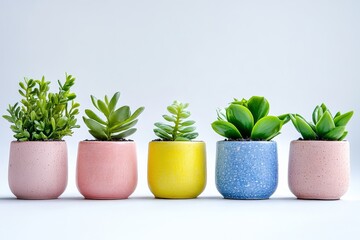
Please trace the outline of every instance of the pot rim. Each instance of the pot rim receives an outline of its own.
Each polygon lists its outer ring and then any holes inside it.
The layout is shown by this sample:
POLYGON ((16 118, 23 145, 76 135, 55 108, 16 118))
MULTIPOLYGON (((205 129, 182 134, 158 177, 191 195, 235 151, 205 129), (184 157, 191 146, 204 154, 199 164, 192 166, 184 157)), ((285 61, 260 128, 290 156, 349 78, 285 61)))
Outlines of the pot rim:
POLYGON ((340 143, 349 143, 349 141, 347 140, 338 141, 322 140, 301 140, 297 139, 299 140, 292 140, 291 143, 306 143, 304 144, 311 143, 322 143, 327 144, 327 143, 331 144, 340 143))
POLYGON ((66 141, 64 140, 54 140, 38 141, 40 140, 32 141, 34 140, 28 141, 22 141, 14 140, 10 142, 13 143, 19 144, 32 143, 46 143, 44 144, 49 143, 66 143, 66 141))
POLYGON ((109 141, 93 140, 81 140, 83 141, 79 141, 79 143, 92 144, 133 144, 136 142, 134 141, 109 141))
POLYGON ((151 140, 153 141, 148 142, 151 143, 158 143, 162 144, 160 143, 175 144, 195 144, 204 143, 206 142, 201 140, 197 141, 161 141, 163 140, 159 141, 151 140))
POLYGON ((243 144, 260 143, 266 144, 271 143, 277 143, 277 142, 273 140, 267 141, 263 140, 259 141, 251 140, 247 141, 249 140, 219 140, 221 141, 217 141, 217 143, 239 143, 243 144))

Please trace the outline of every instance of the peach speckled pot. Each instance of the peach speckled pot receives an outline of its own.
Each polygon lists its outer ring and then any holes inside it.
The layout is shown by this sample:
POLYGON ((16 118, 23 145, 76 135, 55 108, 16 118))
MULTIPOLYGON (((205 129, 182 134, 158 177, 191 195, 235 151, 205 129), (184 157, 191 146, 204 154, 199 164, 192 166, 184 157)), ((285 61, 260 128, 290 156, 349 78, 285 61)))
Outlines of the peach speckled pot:
POLYGON ((288 178, 290 190, 297 198, 306 199, 315 199, 334 200, 339 199, 346 193, 349 184, 350 168, 349 143, 346 141, 292 141, 290 145, 289 166, 288 178))
POLYGON ((127 199, 134 191, 137 184, 137 167, 136 144, 131 141, 116 142, 104 141, 81 141, 78 146, 77 169, 77 185, 78 189, 83 196, 88 199, 127 199))
POLYGON ((64 141, 32 141, 22 142, 12 141, 10 147, 9 170, 8 174, 9 186, 12 192, 17 198, 24 199, 54 199, 59 197, 65 190, 67 183, 68 173, 67 146, 64 141))

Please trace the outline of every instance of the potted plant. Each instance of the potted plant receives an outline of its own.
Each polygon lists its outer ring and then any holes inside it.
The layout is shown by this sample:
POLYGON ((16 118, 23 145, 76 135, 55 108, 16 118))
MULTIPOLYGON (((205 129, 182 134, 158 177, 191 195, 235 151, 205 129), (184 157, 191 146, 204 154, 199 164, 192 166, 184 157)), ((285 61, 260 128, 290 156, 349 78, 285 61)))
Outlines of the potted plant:
POLYGON ((173 104, 167 107, 170 115, 163 115, 163 118, 171 124, 156 122, 154 132, 160 139, 149 142, 148 161, 148 184, 151 191, 156 198, 178 199, 182 198, 196 198, 204 190, 206 183, 206 150, 205 143, 201 141, 191 141, 199 135, 195 132, 194 121, 188 119, 191 113, 185 109, 190 105, 174 101, 173 104))
POLYGON ((9 173, 8 178, 11 191, 17 198, 24 199, 51 199, 58 198, 65 190, 67 183, 68 170, 67 159, 67 147, 66 142, 61 139, 65 136, 71 136, 73 133, 72 128, 78 128, 76 116, 78 112, 79 103, 74 102, 76 95, 70 92, 70 88, 74 85, 75 78, 66 74, 66 79, 64 85, 58 80, 59 88, 58 93, 48 93, 50 86, 50 82, 45 80, 43 76, 41 80, 26 79, 18 84, 21 86, 19 92, 22 97, 21 104, 9 105, 7 110, 9 114, 2 116, 11 123, 11 128, 17 141, 13 141, 10 146, 9 169, 9 173))
POLYGON ((300 114, 291 114, 290 117, 297 131, 301 134, 302 138, 291 142, 290 146, 288 180, 291 192, 298 198, 305 199, 339 199, 346 193, 349 184, 350 166, 349 142, 343 141, 348 133, 345 129, 346 125, 353 115, 353 111, 342 114, 339 111, 334 117, 324 103, 319 106, 316 106, 312 115, 312 123, 305 120, 300 114))
POLYGON ((100 117, 90 109, 84 110, 87 117, 83 117, 84 122, 89 129, 89 132, 96 140, 85 141, 81 141, 78 146, 77 169, 77 174, 76 176, 78 189, 83 196, 88 199, 127 199, 134 191, 137 184, 137 163, 136 146, 135 142, 126 138, 136 132, 135 124, 139 121, 136 119, 143 111, 145 107, 140 107, 132 114, 129 106, 123 106, 116 108, 120 95, 117 91, 110 100, 105 96, 104 101, 91 96, 92 103, 97 110, 103 114, 105 118, 100 117))
POLYGON ((236 99, 225 109, 225 113, 218 109, 218 119, 212 123, 213 130, 220 135, 226 138, 226 140, 217 142, 216 161, 216 184, 218 191, 222 194, 224 198, 233 199, 267 199, 274 193, 277 187, 278 179, 278 168, 277 145, 272 139, 279 134, 282 127, 288 120, 288 115, 276 116, 268 116, 269 108, 269 103, 264 97, 254 96, 248 100, 244 99, 240 101, 236 99))

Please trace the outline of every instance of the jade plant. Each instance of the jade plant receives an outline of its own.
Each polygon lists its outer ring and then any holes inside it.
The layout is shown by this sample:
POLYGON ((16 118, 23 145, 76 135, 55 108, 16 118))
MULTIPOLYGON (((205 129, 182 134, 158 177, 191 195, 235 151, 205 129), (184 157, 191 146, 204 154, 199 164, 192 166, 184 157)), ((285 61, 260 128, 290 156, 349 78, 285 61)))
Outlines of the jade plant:
POLYGON ((106 94, 103 101, 91 95, 91 100, 94 107, 105 116, 105 120, 89 109, 84 110, 87 116, 82 118, 89 129, 89 132, 95 139, 103 141, 112 141, 123 140, 127 137, 135 133, 137 129, 133 127, 137 124, 138 120, 137 118, 143 111, 145 107, 139 107, 132 115, 129 106, 123 106, 116 108, 118 102, 120 97, 120 92, 116 92, 110 100, 106 94))
POLYGON ((348 133, 345 129, 347 124, 353 116, 353 111, 345 112, 347 113, 342 114, 339 112, 337 112, 334 117, 324 103, 320 105, 316 106, 312 114, 312 122, 307 121, 301 115, 297 114, 290 114, 290 117, 296 129, 302 136, 303 140, 319 140, 338 141, 342 141, 346 137, 348 133))
POLYGON ((19 93, 22 98, 20 102, 13 105, 9 105, 7 111, 10 114, 2 116, 12 124, 10 129, 15 133, 14 136, 18 141, 33 141, 56 140, 60 140, 65 136, 71 136, 73 133, 72 128, 78 128, 76 116, 79 112, 78 108, 80 104, 73 101, 77 96, 69 90, 75 84, 75 78, 71 75, 66 75, 65 84, 58 81, 59 89, 58 93, 49 93, 50 85, 50 81, 45 81, 45 76, 40 80, 29 79, 25 78, 24 81, 19 83, 20 88, 19 93))
POLYGON ((279 116, 268 116, 270 106, 266 98, 258 96, 252 96, 249 100, 243 99, 242 100, 234 99, 226 109, 217 111, 218 120, 214 121, 211 126, 216 133, 230 140, 246 140, 269 141, 281 133, 280 132, 283 125, 289 121, 289 116, 286 114, 279 116))
POLYGON ((156 127, 153 132, 162 140, 165 141, 190 141, 198 136, 198 132, 195 132, 196 128, 192 125, 196 122, 192 120, 186 120, 190 117, 191 113, 185 109, 190 105, 187 103, 182 103, 175 100, 172 105, 168 106, 167 109, 170 115, 163 115, 163 117, 169 124, 158 122, 154 124, 156 127))

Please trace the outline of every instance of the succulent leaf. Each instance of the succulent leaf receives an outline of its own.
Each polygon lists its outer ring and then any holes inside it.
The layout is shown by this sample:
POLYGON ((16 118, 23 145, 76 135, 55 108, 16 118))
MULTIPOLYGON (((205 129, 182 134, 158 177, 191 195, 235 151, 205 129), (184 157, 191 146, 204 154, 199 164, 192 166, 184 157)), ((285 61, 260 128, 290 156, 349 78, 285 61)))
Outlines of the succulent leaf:
POLYGON ((213 130, 220 135, 229 139, 238 139, 242 138, 242 136, 240 132, 232 123, 226 121, 220 120, 216 120, 218 121, 213 122, 211 126, 212 126, 213 130))
POLYGON ((251 139, 265 140, 271 137, 280 131, 282 125, 282 121, 277 117, 273 116, 266 116, 262 118, 257 122, 256 122, 253 128, 251 135, 251 139))
POLYGON ((320 106, 316 106, 313 112, 312 116, 312 120, 314 124, 308 122, 301 116, 297 114, 295 115, 290 115, 293 124, 297 130, 302 136, 304 140, 321 140, 338 141, 342 141, 346 137, 348 133, 345 129, 346 124, 348 123, 353 115, 353 111, 342 114, 338 111, 333 118, 330 111, 325 104, 321 104, 320 106))
POLYGON ((317 123, 316 126, 317 134, 321 137, 325 136, 328 132, 334 128, 335 128, 335 124, 333 119, 330 114, 329 111, 326 111, 317 123))
POLYGON ((252 129, 254 125, 254 119, 250 111, 250 110, 243 106, 236 104, 231 104, 226 110, 226 114, 227 120, 231 123, 238 129, 244 139, 250 137, 252 129))
POLYGON ((304 139, 314 140, 317 138, 317 134, 316 133, 312 128, 307 121, 305 121, 302 117, 298 116, 295 116, 296 125, 298 130, 304 139))
POLYGON ((75 83, 75 78, 71 75, 65 74, 65 83, 58 81, 59 89, 58 93, 49 93, 50 87, 50 81, 45 81, 45 77, 42 77, 41 80, 26 79, 25 77, 24 81, 19 83, 20 88, 19 93, 22 98, 20 101, 21 107, 18 102, 8 107, 7 112, 10 114, 2 116, 13 125, 9 126, 14 133, 14 137, 20 141, 32 141, 36 140, 40 141, 47 140, 60 140, 65 136, 71 136, 73 133, 72 129, 78 128, 76 116, 79 112, 78 110, 79 104, 73 101, 77 95, 69 91, 75 83))
POLYGON ((154 133, 160 138, 165 141, 189 141, 196 138, 199 135, 195 132, 196 128, 192 125, 196 122, 191 120, 183 121, 190 116, 190 112, 185 110, 189 106, 188 102, 184 104, 175 100, 172 105, 168 106, 167 109, 170 115, 163 115, 164 119, 172 124, 172 125, 162 123, 158 122, 154 124, 156 128, 154 129, 154 133))
POLYGON ((247 103, 248 108, 251 112, 253 116, 254 120, 254 124, 255 123, 260 119, 264 117, 268 114, 270 106, 269 107, 269 102, 263 97, 258 96, 254 96, 250 98, 247 103))
POLYGON ((331 130, 325 134, 324 138, 330 140, 335 140, 340 139, 343 135, 345 131, 345 126, 339 126, 337 127, 336 127, 331 130))
POLYGON ((130 106, 122 106, 116 109, 117 104, 120 96, 120 92, 116 92, 109 101, 108 97, 105 94, 104 101, 100 100, 93 96, 91 96, 91 100, 95 108, 97 109, 106 116, 106 120, 103 120, 96 114, 91 110, 87 109, 84 111, 89 118, 82 117, 85 123, 89 129, 90 134, 97 140, 106 140, 111 141, 125 138, 135 133, 137 128, 132 128, 137 124, 138 120, 136 118, 141 114, 145 107, 138 108, 131 116, 130 106))
POLYGON ((264 97, 258 96, 254 96, 247 100, 243 98, 241 101, 235 98, 226 110, 226 115, 221 114, 221 110, 217 110, 218 120, 212 123, 212 127, 216 133, 230 139, 247 139, 259 141, 268 141, 280 134, 280 131, 283 125, 290 121, 291 117, 294 118, 291 114, 283 114, 278 117, 274 116, 268 116, 269 110, 269 103, 264 97))
POLYGON ((346 126, 348 122, 349 122, 353 115, 353 111, 352 111, 345 113, 341 115, 339 112, 340 115, 336 116, 334 119, 335 126, 346 126))

